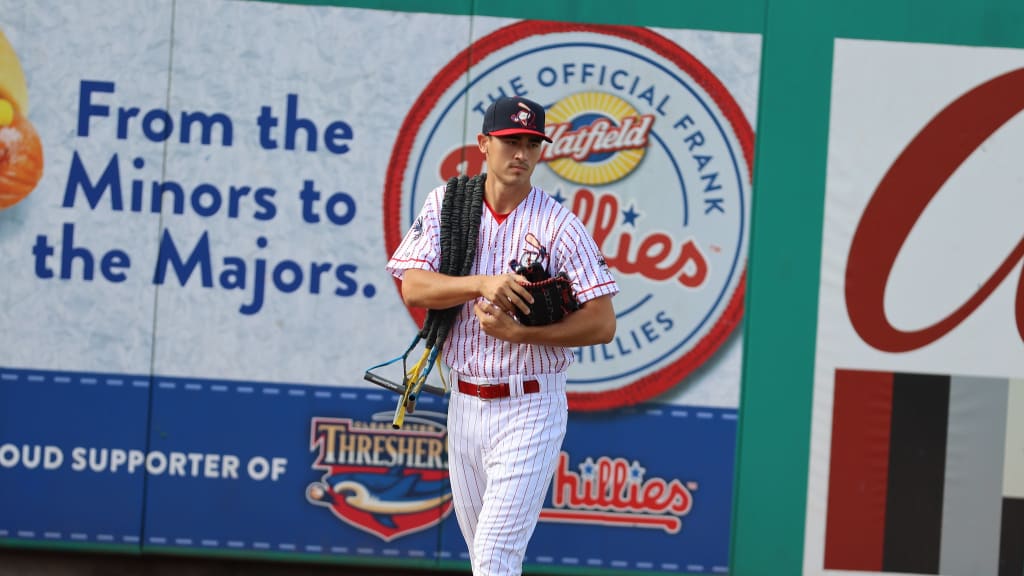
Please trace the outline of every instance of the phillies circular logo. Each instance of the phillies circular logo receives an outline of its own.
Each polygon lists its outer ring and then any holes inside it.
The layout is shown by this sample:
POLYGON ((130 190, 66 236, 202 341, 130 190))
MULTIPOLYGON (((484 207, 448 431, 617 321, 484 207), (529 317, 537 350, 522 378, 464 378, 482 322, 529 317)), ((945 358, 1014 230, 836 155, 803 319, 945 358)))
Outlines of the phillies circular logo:
MULTIPOLYGON (((644 28, 523 21, 484 36, 440 70, 409 112, 400 131, 389 164, 384 198, 386 250, 392 254, 418 213, 428 192, 454 175, 482 173, 486 164, 475 143, 485 109, 495 97, 521 95, 542 104, 546 110, 546 133, 554 141, 545 145, 532 181, 575 212, 594 237, 622 291, 614 298, 618 330, 611 344, 575 348, 575 363, 569 372, 569 400, 572 410, 598 410, 639 403, 673 388, 709 359, 738 324, 742 313, 749 225, 753 134, 747 119, 723 85, 703 64, 676 43, 644 28)), ((422 324, 423 310, 409 309, 415 320, 422 324)))

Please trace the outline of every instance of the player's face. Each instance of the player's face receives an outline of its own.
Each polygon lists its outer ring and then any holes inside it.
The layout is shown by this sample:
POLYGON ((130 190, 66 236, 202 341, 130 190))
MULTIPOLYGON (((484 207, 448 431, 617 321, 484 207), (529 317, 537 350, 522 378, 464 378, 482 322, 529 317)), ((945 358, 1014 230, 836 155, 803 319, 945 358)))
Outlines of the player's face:
POLYGON ((510 185, 528 185, 533 172, 540 158, 543 140, 539 137, 527 135, 514 135, 510 136, 485 136, 480 139, 480 146, 487 159, 488 173, 503 182, 510 185))

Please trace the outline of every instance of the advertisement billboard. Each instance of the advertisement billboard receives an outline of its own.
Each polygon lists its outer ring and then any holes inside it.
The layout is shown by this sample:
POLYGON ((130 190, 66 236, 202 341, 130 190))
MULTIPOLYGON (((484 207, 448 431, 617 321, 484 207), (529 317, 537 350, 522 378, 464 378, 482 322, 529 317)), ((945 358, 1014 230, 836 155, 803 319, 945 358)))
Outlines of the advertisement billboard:
POLYGON ((727 570, 753 161, 761 41, 760 35, 220 0, 200 2, 19 3, 2 1, 4 46, 0 141, 19 178, 0 214, 0 408, 0 543, 122 550, 464 566, 469 558, 453 516, 447 478, 446 399, 425 396, 400 431, 389 425, 397 396, 362 380, 365 369, 402 352, 422 321, 423 310, 406 309, 384 264, 430 189, 456 173, 480 171, 471 149, 486 101, 502 94, 528 95, 545 105, 554 139, 536 173, 537 183, 576 212, 598 240, 622 292, 615 300, 619 331, 612 344, 578 349, 569 375, 570 425, 526 563, 540 570, 721 573, 727 570), (380 30, 401 30, 407 41, 396 44, 380 30))

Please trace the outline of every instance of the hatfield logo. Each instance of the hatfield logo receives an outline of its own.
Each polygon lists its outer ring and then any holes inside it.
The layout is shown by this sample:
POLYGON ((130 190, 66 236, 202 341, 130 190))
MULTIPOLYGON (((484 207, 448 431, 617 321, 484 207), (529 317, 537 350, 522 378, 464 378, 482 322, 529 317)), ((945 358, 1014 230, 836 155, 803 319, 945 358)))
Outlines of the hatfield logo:
POLYGON ((569 456, 562 452, 553 482, 552 508, 542 509, 541 520, 553 522, 660 529, 670 534, 677 534, 682 528, 682 516, 689 514, 693 505, 693 492, 699 487, 693 482, 684 484, 676 478, 670 481, 657 477, 645 479, 646 470, 636 461, 630 462, 621 458, 600 457, 595 463, 590 457, 579 465, 579 475, 569 470, 569 456))
POLYGON ((435 526, 450 514, 453 506, 447 468, 446 431, 443 425, 428 419, 431 413, 417 411, 417 418, 409 418, 401 431, 394 431, 390 424, 390 413, 385 420, 364 423, 346 419, 315 417, 311 424, 311 450, 318 450, 318 457, 312 468, 324 471, 321 481, 310 484, 306 491, 307 502, 328 508, 335 516, 354 527, 389 541, 435 526))
POLYGON ((573 183, 593 185, 610 184, 626 176, 634 170, 644 155, 655 118, 652 114, 641 115, 623 99, 607 93, 586 92, 575 94, 561 100, 547 112, 548 122, 546 133, 554 142, 544 148, 541 159, 558 175, 573 183))
MULTIPOLYGON (((476 136, 487 104, 500 95, 522 95, 546 107, 546 132, 553 142, 545 145, 533 182, 572 209, 592 233, 622 290, 615 300, 618 323, 617 337, 611 344, 578 348, 568 387, 570 407, 579 410, 607 409, 644 401, 673 387, 714 354, 741 320, 749 226, 753 134, 743 112, 720 81, 699 61, 675 42, 643 28, 524 21, 486 35, 440 70, 406 117, 392 154, 384 193, 385 247, 390 255, 413 223, 427 193, 454 175, 481 173, 486 164, 476 145, 476 136)), ((424 310, 410 308, 410 314, 422 324, 424 310)))

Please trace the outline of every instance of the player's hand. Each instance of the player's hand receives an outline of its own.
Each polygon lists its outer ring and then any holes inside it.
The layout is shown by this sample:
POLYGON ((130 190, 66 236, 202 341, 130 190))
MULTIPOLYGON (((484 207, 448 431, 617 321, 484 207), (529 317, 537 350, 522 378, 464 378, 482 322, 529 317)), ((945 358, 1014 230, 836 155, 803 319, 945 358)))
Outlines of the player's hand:
POLYGON ((507 314, 519 313, 528 314, 530 310, 530 306, 533 302, 533 298, 527 289, 521 285, 527 281, 525 277, 511 273, 499 275, 482 277, 480 289, 480 294, 494 305, 507 314))
POLYGON ((474 306, 474 311, 482 331, 487 335, 510 342, 517 342, 517 333, 522 327, 510 314, 501 308, 489 302, 478 300, 474 306))

